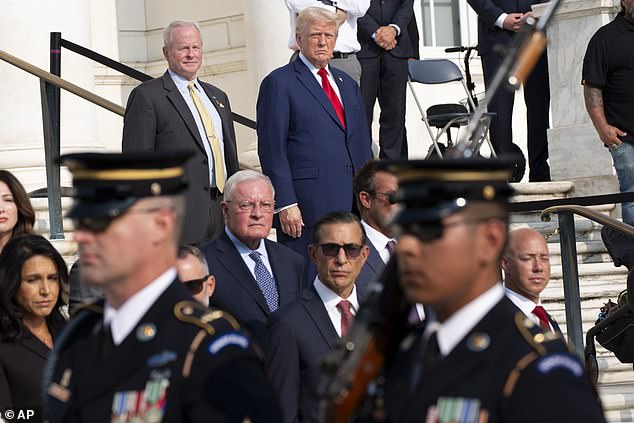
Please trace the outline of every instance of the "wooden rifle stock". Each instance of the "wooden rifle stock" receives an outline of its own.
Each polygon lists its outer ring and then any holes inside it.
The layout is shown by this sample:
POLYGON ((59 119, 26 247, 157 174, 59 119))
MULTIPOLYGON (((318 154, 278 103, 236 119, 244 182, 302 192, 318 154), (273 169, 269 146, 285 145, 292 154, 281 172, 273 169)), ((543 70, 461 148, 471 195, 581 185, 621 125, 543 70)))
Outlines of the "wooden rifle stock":
POLYGON ((321 423, 348 423, 355 413, 366 395, 368 385, 378 376, 383 368, 387 353, 394 344, 398 343, 407 331, 408 305, 398 281, 396 258, 391 258, 378 281, 372 283, 369 288, 370 292, 366 300, 361 306, 347 335, 338 342, 334 349, 323 361, 322 366, 325 376, 319 391, 321 397, 320 418, 321 423))

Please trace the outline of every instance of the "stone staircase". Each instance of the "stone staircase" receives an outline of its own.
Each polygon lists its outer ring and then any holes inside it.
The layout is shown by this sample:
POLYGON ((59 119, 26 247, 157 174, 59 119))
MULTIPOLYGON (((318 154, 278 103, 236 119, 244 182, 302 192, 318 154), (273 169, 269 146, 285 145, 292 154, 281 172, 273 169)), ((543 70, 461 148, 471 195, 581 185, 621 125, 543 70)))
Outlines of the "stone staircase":
MULTIPOLYGON (((575 215, 575 223, 580 283, 581 302, 584 336, 587 330, 593 326, 600 308, 609 299, 615 301, 619 293, 624 289, 627 272, 625 268, 615 268, 600 238, 601 225, 575 215)), ((598 387, 609 423, 634 422, 634 372, 631 364, 622 364, 609 352, 596 343, 599 372, 598 387)), ((564 298, 557 217, 553 216, 551 222, 542 222, 538 212, 512 214, 511 219, 511 229, 530 226, 547 236, 551 257, 551 280, 543 295, 544 305, 558 322, 566 335, 564 298)), ((547 183, 515 184, 516 194, 514 201, 526 201, 564 198, 572 192, 574 185, 570 182, 552 182, 547 183)), ((68 221, 64 221, 65 240, 54 240, 53 243, 70 265, 77 259, 77 246, 72 240, 72 224, 68 221)), ((47 203, 47 199, 31 199, 36 211, 36 231, 47 237, 49 229, 47 203)), ((615 213, 614 204, 592 207, 596 210, 610 215, 615 213)), ((65 212, 71 204, 71 200, 65 197, 62 202, 65 212)))
MULTIPOLYGON (((625 289, 627 274, 627 269, 615 267, 601 239, 600 232, 602 226, 582 217, 575 216, 576 243, 584 337, 588 329, 594 326, 600 307, 609 299, 615 301, 621 291, 625 289)), ((596 343, 599 372, 598 388, 604 407, 609 422, 634 422, 634 372, 631 364, 620 363, 612 354, 596 343)), ((551 259, 551 281, 543 293, 542 298, 546 308, 560 324, 562 330, 566 336, 566 323, 563 285, 557 216, 553 216, 550 222, 541 222, 539 213, 519 213, 511 216, 511 229, 530 226, 547 236, 551 259)), ((567 196, 573 188, 572 183, 564 182, 555 183, 517 184, 515 201, 527 201, 560 198, 567 196)), ((593 206, 594 210, 610 215, 615 213, 615 205, 593 206)))

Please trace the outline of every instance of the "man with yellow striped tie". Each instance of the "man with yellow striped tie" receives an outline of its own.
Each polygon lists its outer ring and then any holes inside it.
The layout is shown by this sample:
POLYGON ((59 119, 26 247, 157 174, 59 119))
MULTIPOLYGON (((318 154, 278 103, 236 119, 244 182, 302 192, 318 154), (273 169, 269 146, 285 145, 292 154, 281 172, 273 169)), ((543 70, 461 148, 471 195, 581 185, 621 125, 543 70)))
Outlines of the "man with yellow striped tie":
POLYGON ((226 179, 238 170, 237 150, 232 116, 228 98, 224 92, 210 84, 203 82, 197 77, 202 63, 203 50, 200 29, 196 23, 184 21, 173 21, 165 28, 163 35, 164 41, 163 54, 168 63, 168 69, 161 77, 144 83, 134 89, 130 95, 124 120, 122 150, 127 151, 161 150, 166 151, 189 149, 195 153, 184 169, 191 186, 186 196, 186 215, 181 242, 199 245, 218 236, 224 227, 220 207, 226 179))

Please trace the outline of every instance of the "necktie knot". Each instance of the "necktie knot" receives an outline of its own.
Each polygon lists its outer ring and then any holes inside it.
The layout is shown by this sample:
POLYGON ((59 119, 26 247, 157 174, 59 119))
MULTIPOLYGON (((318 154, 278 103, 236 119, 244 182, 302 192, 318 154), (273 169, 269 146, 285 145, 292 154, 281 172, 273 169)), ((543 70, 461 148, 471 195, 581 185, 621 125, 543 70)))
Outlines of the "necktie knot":
POLYGON ((550 324, 547 312, 546 311, 543 307, 538 305, 533 309, 532 313, 536 315, 538 318, 540 323, 540 327, 545 330, 550 330, 550 324))
POLYGON ((342 337, 346 335, 352 323, 353 317, 351 310, 352 305, 349 301, 345 300, 341 300, 336 306, 341 313, 341 335, 342 337))
POLYGON ((387 249, 390 255, 391 255, 394 253, 396 246, 396 241, 394 240, 389 240, 387 243, 385 248, 387 249))
POLYGON ((261 263, 262 261, 260 254, 258 251, 252 251, 249 253, 249 257, 257 263, 261 263))
POLYGON ((326 72, 325 68, 322 68, 318 70, 318 75, 319 75, 323 78, 327 77, 327 70, 326 72))

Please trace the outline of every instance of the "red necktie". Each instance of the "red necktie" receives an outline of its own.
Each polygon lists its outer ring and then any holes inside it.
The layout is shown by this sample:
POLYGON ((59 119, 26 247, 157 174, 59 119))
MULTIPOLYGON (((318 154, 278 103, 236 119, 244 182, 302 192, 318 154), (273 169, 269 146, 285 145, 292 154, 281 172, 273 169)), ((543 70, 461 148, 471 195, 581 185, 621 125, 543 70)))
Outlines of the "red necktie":
POLYGON ((541 328, 547 331, 551 330, 547 312, 545 310, 542 306, 536 306, 532 312, 534 314, 539 318, 541 328))
POLYGON ((331 85, 328 79, 326 70, 322 68, 323 69, 319 69, 318 73, 321 77, 322 82, 322 86, 331 103, 338 117, 344 128, 345 128, 345 119, 342 104, 331 85))
POLYGON ((348 300, 343 300, 338 303, 336 307, 340 310, 341 314, 341 336, 344 337, 347 333, 352 323, 353 317, 351 310, 351 304, 348 300))

